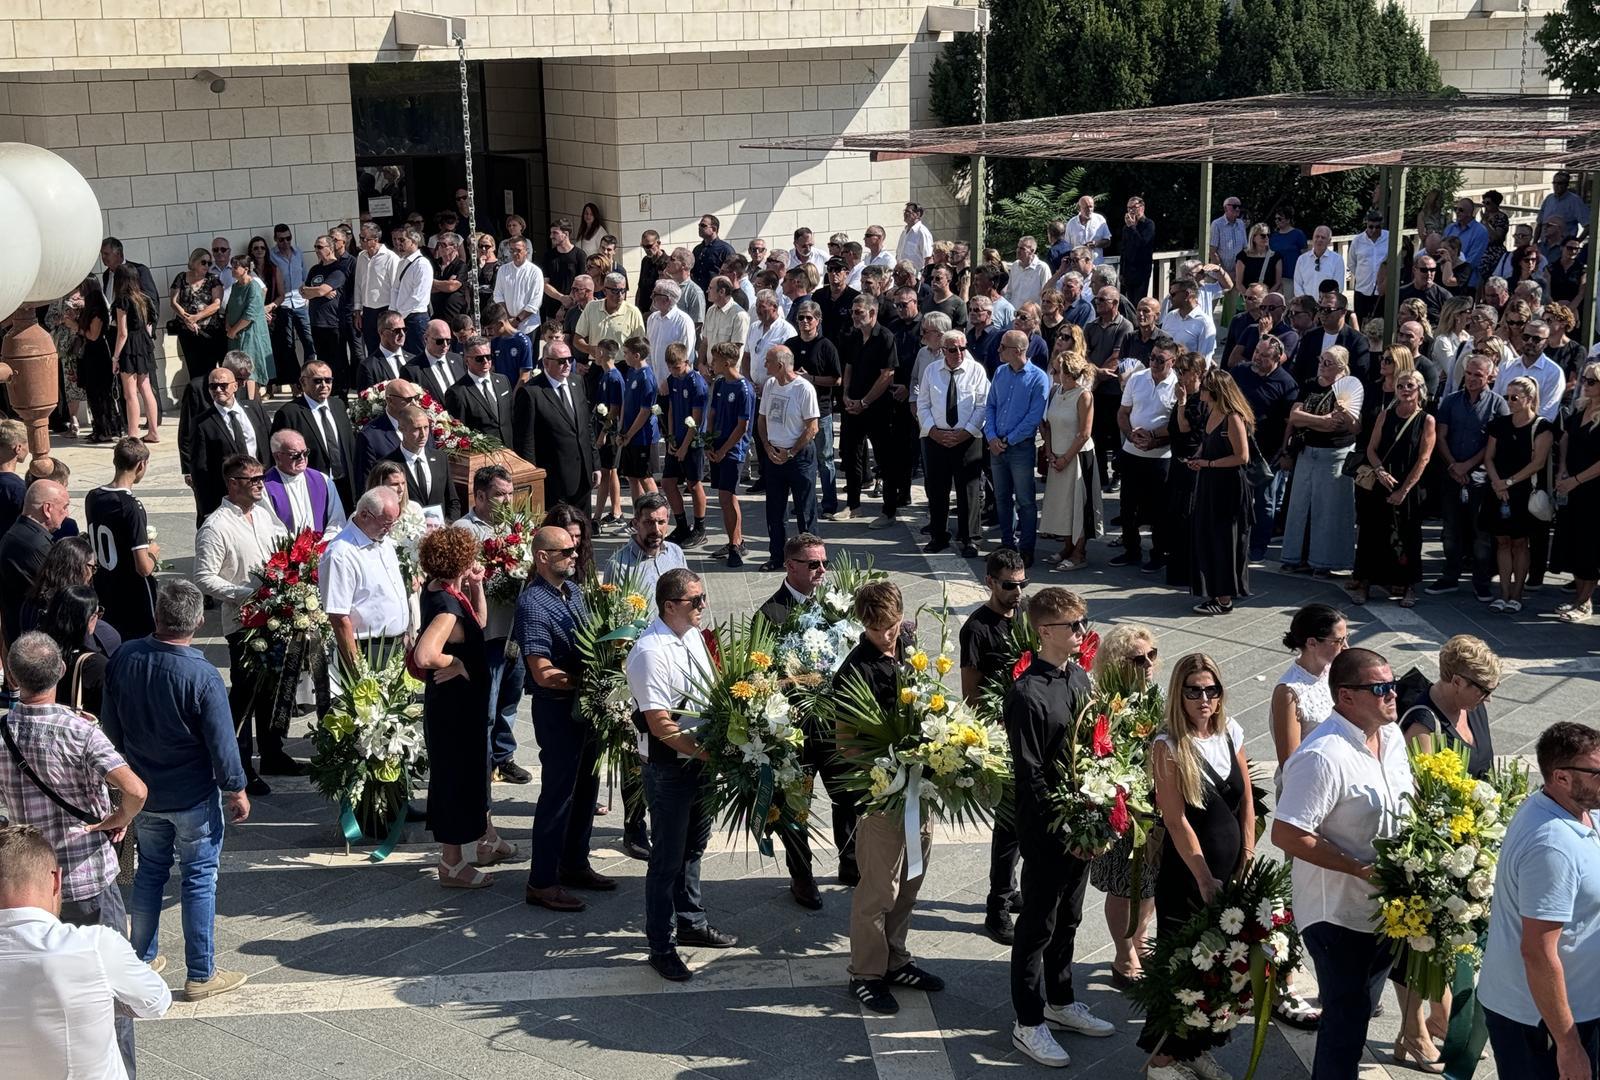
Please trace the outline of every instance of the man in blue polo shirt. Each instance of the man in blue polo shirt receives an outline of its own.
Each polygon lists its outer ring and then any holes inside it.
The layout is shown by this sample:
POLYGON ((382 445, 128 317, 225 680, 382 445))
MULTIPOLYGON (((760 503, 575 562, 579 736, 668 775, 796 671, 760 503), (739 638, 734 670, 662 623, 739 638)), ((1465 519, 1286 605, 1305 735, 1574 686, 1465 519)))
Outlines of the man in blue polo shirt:
POLYGON ((1037 519, 1035 468, 1035 435, 1044 414, 1050 379, 1043 369, 1027 361, 1028 335, 1012 329, 1002 336, 999 354, 1003 363, 996 369, 986 405, 984 431, 989 446, 998 517, 1004 546, 1018 549, 1027 568, 1033 564, 1036 541, 1037 519))
MULTIPOLYGON (((1600 925, 1594 914, 1600 907, 1600 836, 1589 808, 1600 805, 1600 730, 1574 722, 1559 722, 1546 729, 1537 743, 1537 759, 1544 785, 1518 809, 1507 831, 1494 881, 1489 933, 1477 994, 1484 1011, 1499 1075, 1534 1080, 1593 1077, 1600 1058, 1600 925)), ((1467 890, 1473 898, 1485 893, 1468 877, 1467 890)))

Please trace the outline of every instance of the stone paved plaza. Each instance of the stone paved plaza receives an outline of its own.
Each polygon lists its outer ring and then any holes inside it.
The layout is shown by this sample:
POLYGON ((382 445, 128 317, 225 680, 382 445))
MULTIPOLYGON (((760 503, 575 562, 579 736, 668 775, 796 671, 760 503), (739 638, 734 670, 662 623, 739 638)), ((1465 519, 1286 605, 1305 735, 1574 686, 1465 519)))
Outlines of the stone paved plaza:
MULTIPOLYGON (((642 864, 620 855, 620 801, 595 823, 596 868, 621 880, 615 894, 591 894, 587 912, 564 916, 523 904, 527 837, 537 789, 537 756, 524 705, 518 760, 535 772, 535 787, 495 786, 497 823, 522 848, 522 859, 499 870, 492 889, 445 892, 433 880, 434 851, 420 825, 384 864, 345 850, 333 809, 301 778, 273 778, 274 794, 254 801, 250 821, 229 831, 218 890, 217 963, 250 973, 245 988, 197 1005, 179 1001, 165 1019, 137 1025, 142 1080, 298 1080, 317 1077, 424 1079, 522 1077, 624 1080, 676 1077, 923 1080, 1044 1073, 1011 1048, 1007 950, 981 933, 987 878, 987 833, 939 834, 912 927, 911 948, 950 984, 942 994, 901 991, 898 1017, 865 1016, 845 991, 849 891, 834 883, 831 852, 818 856, 825 908, 808 913, 790 901, 783 871, 741 840, 719 836, 705 862, 705 899, 714 924, 741 937, 734 951, 685 950, 696 977, 685 985, 666 985, 644 965, 642 864)), ((1466 592, 1406 611, 1381 600, 1351 611, 1352 640, 1388 653, 1398 674, 1417 664, 1432 675, 1435 646, 1453 632, 1478 633, 1507 659, 1508 674, 1491 707, 1498 752, 1529 753, 1539 730, 1558 718, 1600 723, 1598 631, 1563 624, 1546 615, 1561 596, 1554 583, 1535 593, 1521 616, 1494 616, 1466 592)), ((1090 568, 1068 575, 1034 569, 1032 582, 1069 584, 1086 595, 1097 624, 1137 620, 1154 629, 1164 663, 1200 648, 1218 658, 1253 761, 1272 760, 1266 701, 1289 657, 1279 641, 1293 607, 1313 599, 1343 603, 1337 584, 1258 570, 1251 595, 1230 618, 1209 619, 1190 612, 1192 601, 1138 573, 1104 566, 1113 549, 1094 543, 1090 568)), ((912 609, 946 600, 958 617, 982 600, 981 563, 921 554, 915 514, 908 525, 869 533, 860 521, 821 525, 828 542, 893 571, 912 609)), ((1116 1080, 1142 1075, 1137 1020, 1108 982, 1111 951, 1097 892, 1090 891, 1076 955, 1079 996, 1119 1027, 1110 1040, 1063 1037, 1076 1073, 1116 1080)), ((193 537, 191 497, 178 474, 170 421, 140 494, 176 573, 189 571, 193 537)), ((762 513, 753 498, 746 502, 752 557, 744 573, 690 558, 707 576, 714 620, 747 614, 777 586, 777 576, 758 574, 762 513)), ((1260 1077, 1307 1076, 1311 1038, 1273 1027, 1260 1077)), ((82 494, 110 477, 109 451, 67 443, 60 454, 73 467, 74 510, 81 516, 82 494)), ((1371 1076, 1406 1075, 1389 1057, 1395 1012, 1392 996, 1384 1017, 1372 1023, 1371 1076)), ((181 989, 183 949, 172 885, 162 935, 169 984, 181 989)), ((1252 1029, 1245 1026, 1218 1058, 1242 1076, 1252 1029)), ((209 657, 226 664, 214 623, 203 645, 209 657)), ((302 720, 289 751, 305 757, 302 720)))

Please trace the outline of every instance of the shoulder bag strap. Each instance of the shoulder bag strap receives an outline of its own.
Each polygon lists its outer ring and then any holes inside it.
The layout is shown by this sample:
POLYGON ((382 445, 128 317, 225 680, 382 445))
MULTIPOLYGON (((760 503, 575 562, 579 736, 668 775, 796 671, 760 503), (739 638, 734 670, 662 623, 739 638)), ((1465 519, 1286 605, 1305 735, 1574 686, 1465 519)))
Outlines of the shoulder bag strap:
POLYGON ((96 815, 90 814, 68 802, 47 784, 43 780, 23 757, 12 732, 8 716, 0 716, 0 734, 3 738, 7 748, 21 773, 42 793, 59 807, 84 824, 96 824, 101 819, 96 815))
MULTIPOLYGON (((1399 444, 1406 431, 1423 411, 1419 405, 1417 410, 1403 422, 1401 427, 1397 433, 1394 441, 1380 460, 1380 467, 1386 464, 1390 456, 1399 444)), ((1392 404, 1389 408, 1393 408, 1392 404)))
POLYGON ((90 654, 86 649, 78 654, 73 663, 69 685, 70 691, 71 707, 76 711, 82 712, 82 669, 90 654))

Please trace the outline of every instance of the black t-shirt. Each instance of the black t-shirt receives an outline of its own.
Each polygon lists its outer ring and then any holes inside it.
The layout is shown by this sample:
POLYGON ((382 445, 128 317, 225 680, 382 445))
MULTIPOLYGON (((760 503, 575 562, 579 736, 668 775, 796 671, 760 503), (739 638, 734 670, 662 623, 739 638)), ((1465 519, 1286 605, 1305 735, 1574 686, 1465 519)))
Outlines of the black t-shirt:
POLYGON ((467 266, 464 259, 459 257, 439 269, 436 274, 436 280, 458 281, 462 286, 453 292, 434 292, 432 302, 434 317, 448 321, 455 316, 466 313, 471 308, 471 295, 466 283, 467 266))
MULTIPOLYGON (((338 312, 342 321, 353 312, 355 294, 354 287, 347 287, 339 289, 338 300, 338 312)), ((339 270, 343 272, 346 285, 353 286, 356 266, 356 259, 354 255, 347 251, 345 255, 336 259, 336 264, 339 270)))
POLYGON ((823 286, 815 291, 810 298, 821 307, 821 334, 835 342, 852 329, 851 307, 856 297, 860 295, 857 290, 847 287, 843 289, 837 299, 833 297, 827 287, 823 286))
POLYGON ((982 681, 1003 669, 1011 659, 1010 655, 1013 644, 1013 618, 999 613, 986 603, 979 606, 964 622, 959 633, 960 667, 978 669, 982 681))
MULTIPOLYGON (((893 334, 882 325, 875 325, 865 339, 859 331, 854 329, 839 342, 841 364, 849 371, 849 381, 845 388, 846 397, 862 400, 884 370, 896 367, 897 355, 893 334)), ((877 407, 887 399, 886 394, 875 401, 873 407, 877 407)))
POLYGON ((951 319, 952 329, 965 330, 967 326, 967 314, 966 305, 959 295, 953 293, 943 301, 935 301, 930 298, 924 310, 942 312, 951 319))
POLYGON ((873 695, 878 701, 893 701, 898 691, 899 673, 899 663, 894 657, 885 654, 863 636, 841 664, 833 678, 835 687, 842 687, 852 671, 865 680, 873 695))
POLYGON ((305 280, 306 286, 311 287, 325 285, 334 290, 330 295, 311 299, 308 303, 310 326, 329 329, 336 328, 340 325, 341 295, 346 291, 347 276, 337 260, 330 263, 319 263, 307 269, 305 280))
POLYGON ((1425 305, 1430 322, 1437 323, 1442 306, 1452 298, 1452 294, 1446 289, 1436 284, 1431 285, 1424 289, 1419 289, 1413 284, 1407 284, 1399 290, 1398 299, 1401 304, 1410 299, 1421 299, 1425 305))
MULTIPOLYGON (((583 251, 575 246, 564 254, 552 247, 546 251, 540 263, 546 284, 564 293, 569 293, 574 278, 583 272, 586 259, 583 251)), ((549 319, 559 308, 559 302, 546 296, 541 305, 542 318, 549 319)), ((603 283, 596 281, 595 286, 598 292, 603 283)))
MULTIPOLYGON (((842 374, 842 367, 838 351, 833 342, 820 335, 807 342, 797 335, 784 343, 793 355, 795 370, 814 376, 831 377, 837 380, 842 374)), ((819 406, 824 400, 838 406, 839 385, 836 380, 832 388, 818 390, 819 406)))
POLYGON ((140 574, 136 565, 135 552, 149 547, 146 511, 138 499, 125 489, 102 487, 92 490, 85 498, 85 514, 88 536, 94 548, 97 563, 94 584, 107 620, 127 638, 142 637, 154 631, 151 579, 140 574))

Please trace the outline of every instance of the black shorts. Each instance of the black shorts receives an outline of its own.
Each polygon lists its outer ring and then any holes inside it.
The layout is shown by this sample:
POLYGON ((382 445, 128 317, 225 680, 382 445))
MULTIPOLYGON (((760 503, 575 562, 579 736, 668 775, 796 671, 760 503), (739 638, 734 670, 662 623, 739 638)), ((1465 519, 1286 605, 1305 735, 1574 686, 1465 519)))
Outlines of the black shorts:
POLYGON ((621 449, 618 465, 621 476, 630 479, 652 479, 658 471, 656 457, 658 444, 643 445, 629 445, 621 449))
POLYGON ((605 444, 598 448, 596 454, 598 468, 602 470, 614 470, 618 467, 619 449, 612 440, 608 439, 605 444))
POLYGON ((730 456, 710 465, 710 475, 714 490, 721 491, 737 492, 744 460, 730 456))
POLYGON ((681 462, 674 453, 668 452, 664 454, 663 477, 681 479, 691 485, 703 482, 705 459, 705 452, 702 448, 694 447, 686 452, 681 462))

